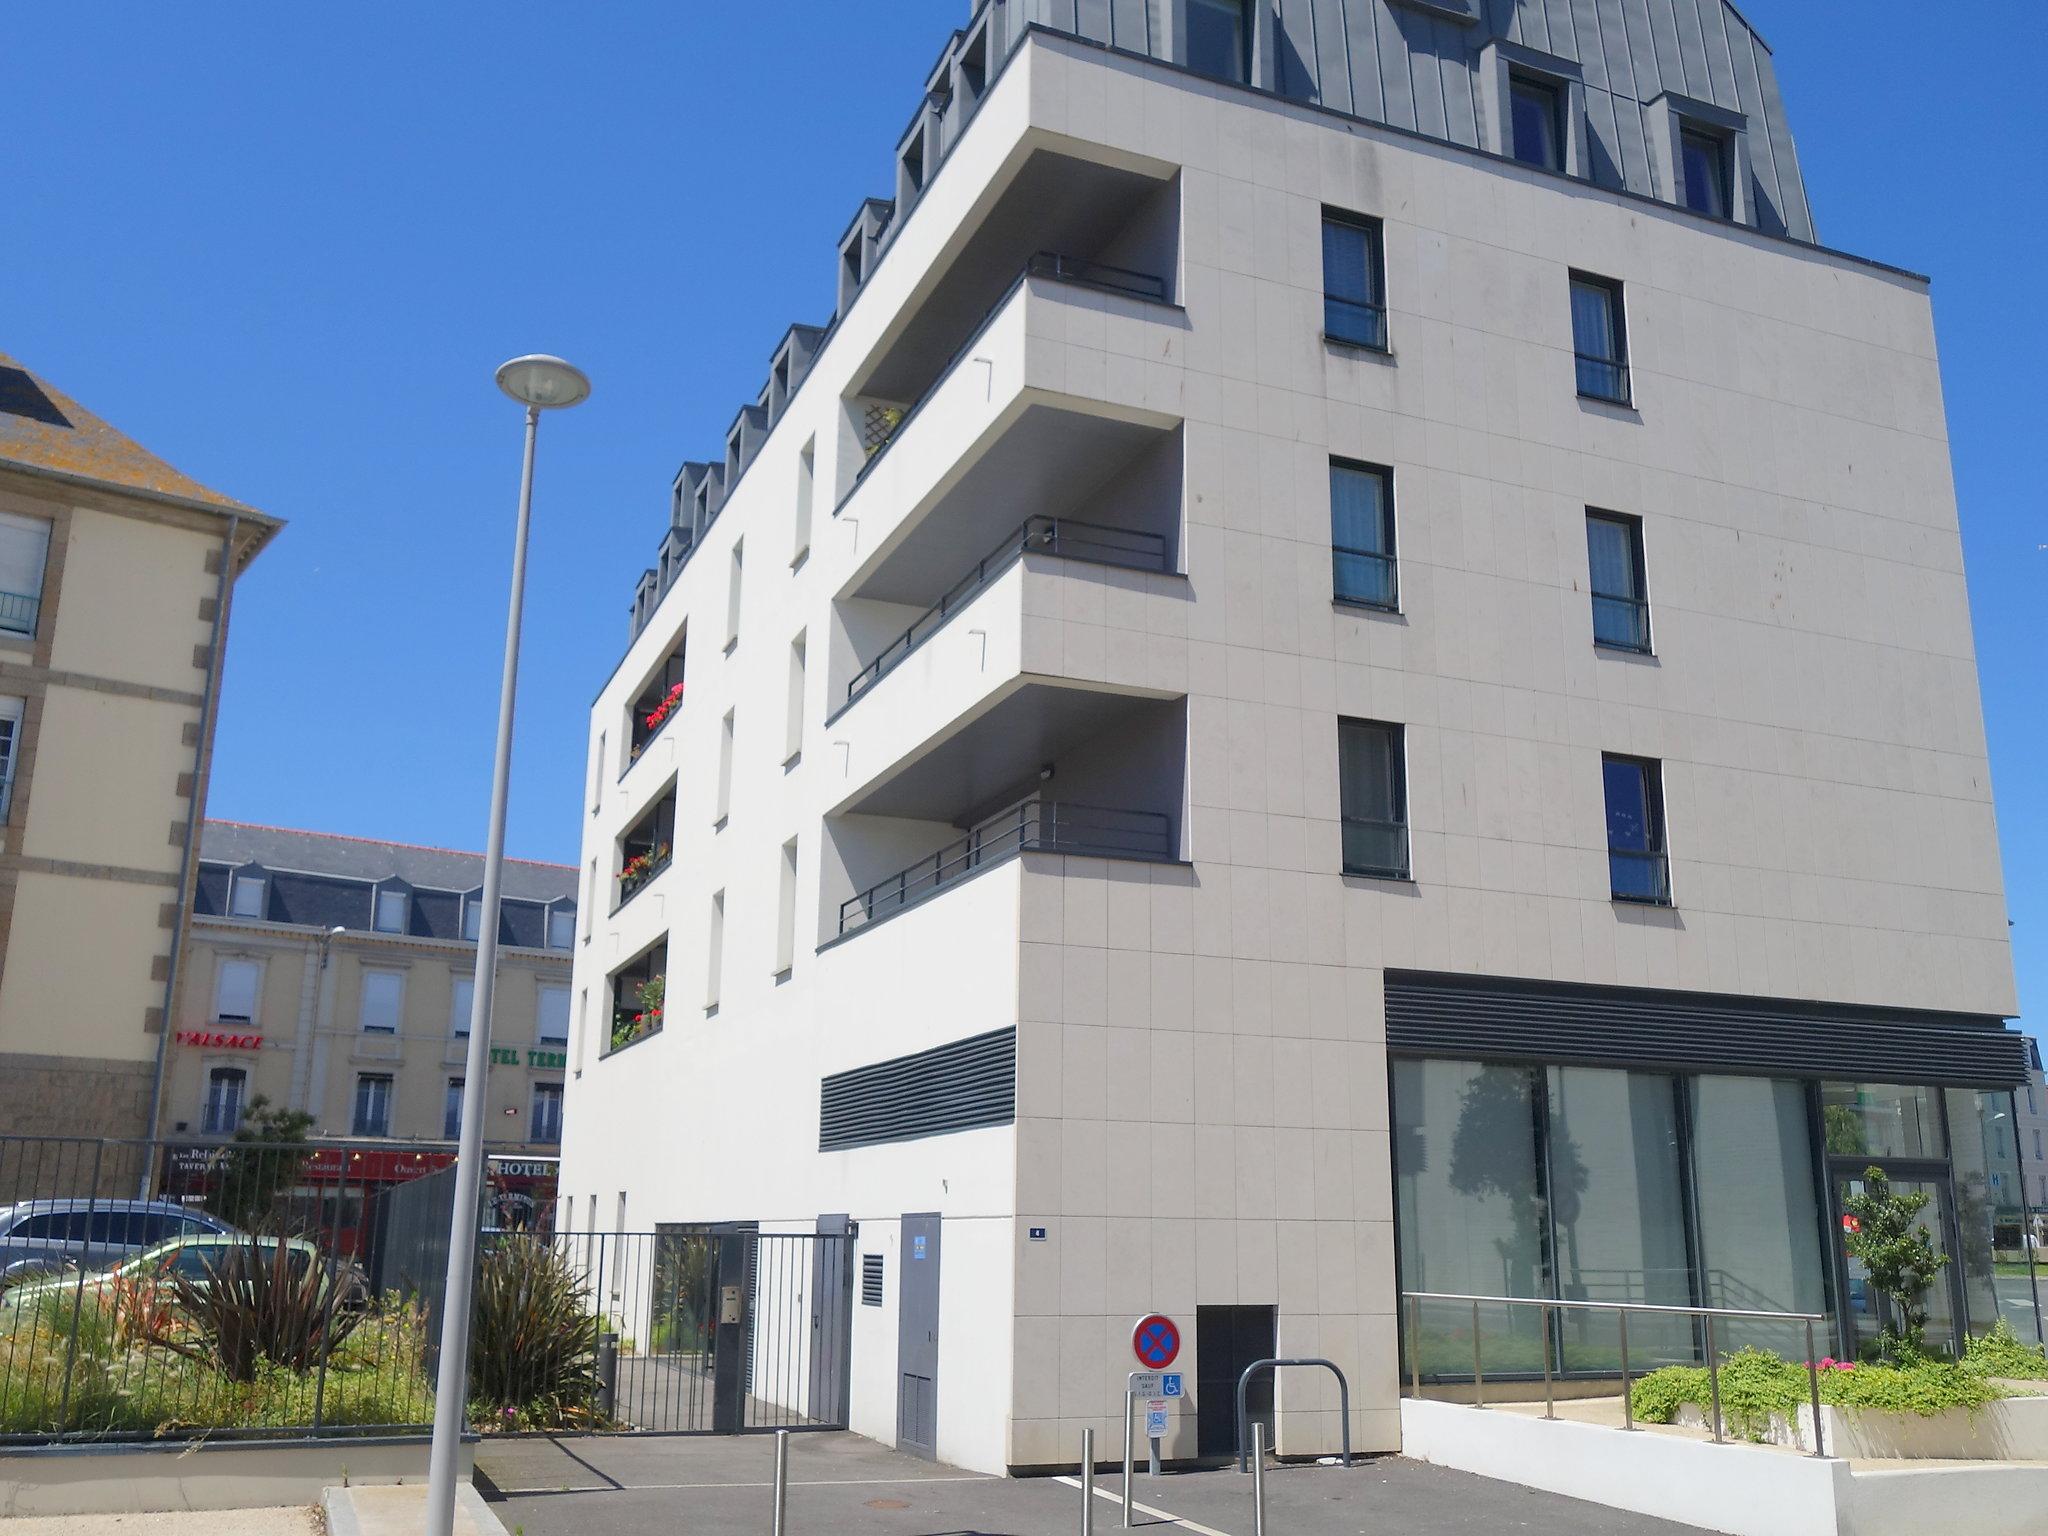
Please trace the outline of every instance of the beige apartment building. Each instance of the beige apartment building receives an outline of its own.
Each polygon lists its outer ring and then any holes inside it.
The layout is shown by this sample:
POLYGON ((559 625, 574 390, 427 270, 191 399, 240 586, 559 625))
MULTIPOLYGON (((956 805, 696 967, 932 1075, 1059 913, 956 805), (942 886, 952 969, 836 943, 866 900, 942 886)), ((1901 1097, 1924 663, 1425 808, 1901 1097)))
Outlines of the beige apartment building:
MULTIPOLYGON (((231 1136, 255 1096, 314 1115, 311 1136, 438 1144, 456 1140, 464 1092, 483 872, 481 855, 211 819, 203 828, 187 965, 175 1016, 162 1119, 167 1136, 206 1138, 231 1136)), ((569 1026, 570 951, 576 932, 575 869, 567 866, 508 859, 504 875, 486 1141, 494 1150, 550 1153, 560 1141, 563 1073, 569 1026)))
POLYGON ((196 856, 193 832, 203 815, 233 584, 282 524, 178 472, 15 360, 0 353, 0 1134, 142 1135, 148 1128, 196 856))

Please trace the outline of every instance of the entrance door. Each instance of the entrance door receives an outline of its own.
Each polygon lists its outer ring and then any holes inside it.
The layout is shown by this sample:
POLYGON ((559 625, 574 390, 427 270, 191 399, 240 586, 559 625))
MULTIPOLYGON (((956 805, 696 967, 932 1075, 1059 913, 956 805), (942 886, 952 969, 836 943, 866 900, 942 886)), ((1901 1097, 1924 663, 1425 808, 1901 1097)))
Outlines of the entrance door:
MULTIPOLYGON (((1236 1391, 1240 1377, 1248 1364, 1275 1356, 1277 1308, 1270 1306, 1198 1306, 1196 1310, 1196 1363, 1198 1454, 1205 1458, 1237 1455, 1236 1391)), ((1263 1422, 1268 1428, 1268 1445, 1273 1444, 1273 1372, 1265 1371, 1254 1378, 1247 1391, 1247 1422, 1263 1422)))
POLYGON ((812 1251, 808 1418, 815 1423, 842 1427, 847 1423, 849 1388, 848 1361, 851 1325, 852 1221, 847 1214, 819 1216, 812 1251))
POLYGON ((898 1448, 929 1459, 936 1459, 937 1337, 939 1322, 941 1217, 936 1213, 905 1214, 902 1219, 899 1264, 899 1407, 898 1448))
MULTIPOLYGON (((1921 1166, 1890 1167, 1881 1161, 1875 1164, 1886 1172, 1892 1191, 1898 1195, 1928 1194, 1930 1198, 1915 1224, 1931 1234, 1937 1251, 1950 1256, 1952 1262, 1932 1282, 1924 1299, 1927 1311, 1926 1342, 1933 1349, 1960 1350, 1958 1311, 1955 1301, 1954 1222, 1949 1181, 1944 1173, 1921 1166)), ((1886 1325, 1889 1303, 1871 1287, 1865 1266, 1848 1253, 1846 1199, 1864 1191, 1862 1173, 1848 1174, 1837 1171, 1835 1179, 1835 1239, 1845 1283, 1843 1301, 1845 1342, 1852 1356, 1859 1357, 1865 1345, 1874 1345, 1886 1325)))

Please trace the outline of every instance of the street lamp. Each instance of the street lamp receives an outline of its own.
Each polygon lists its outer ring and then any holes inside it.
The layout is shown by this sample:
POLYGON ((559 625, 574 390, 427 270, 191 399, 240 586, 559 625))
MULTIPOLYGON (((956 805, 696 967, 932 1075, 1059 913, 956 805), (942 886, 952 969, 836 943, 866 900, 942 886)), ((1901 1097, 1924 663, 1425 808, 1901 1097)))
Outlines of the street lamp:
POLYGON ((464 1426, 472 1286, 481 1192, 482 1142, 496 956, 511 747, 537 428, 541 410, 574 406, 589 396, 590 384, 584 373, 559 358, 532 354, 506 362, 495 372, 499 388, 526 407, 524 451, 510 590, 468 1048, 443 1307, 428 1495, 427 1536, 452 1536, 460 1437, 464 1426))

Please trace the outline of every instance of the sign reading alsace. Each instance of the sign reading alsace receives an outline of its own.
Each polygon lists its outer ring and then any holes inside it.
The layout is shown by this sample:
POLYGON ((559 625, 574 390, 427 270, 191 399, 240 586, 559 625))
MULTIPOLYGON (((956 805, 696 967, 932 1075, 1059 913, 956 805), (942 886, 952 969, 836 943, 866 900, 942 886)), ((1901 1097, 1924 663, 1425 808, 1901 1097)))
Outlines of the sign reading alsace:
POLYGON ((1132 1348, 1138 1360, 1150 1370, 1162 1371, 1173 1363, 1178 1354, 1181 1341, 1180 1331, 1172 1320, 1160 1314, 1150 1314, 1138 1320, 1132 1335, 1132 1348))
POLYGON ((183 1030, 177 1032, 177 1041, 183 1045, 220 1049, 257 1050, 262 1047, 264 1038, 261 1033, 240 1033, 216 1030, 183 1030))

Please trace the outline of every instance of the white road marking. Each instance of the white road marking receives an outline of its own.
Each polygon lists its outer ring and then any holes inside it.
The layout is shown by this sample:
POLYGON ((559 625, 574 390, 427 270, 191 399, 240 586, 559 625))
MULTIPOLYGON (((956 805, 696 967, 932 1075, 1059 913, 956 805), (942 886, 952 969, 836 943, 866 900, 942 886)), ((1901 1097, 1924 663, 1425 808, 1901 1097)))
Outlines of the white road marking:
MULTIPOLYGON (((1135 1511, 1178 1526, 1196 1536, 1228 1536, 1223 1532, 1134 1500, 1131 1507, 1135 1511)), ((1120 1490, 1098 1483, 1094 1489, 1096 1496, 1109 1500, 1121 1509, 1122 1499, 1120 1490)), ((1078 1479, 1070 1476, 1059 1476, 1053 1480, 1075 1488, 1082 1486, 1078 1479)))

